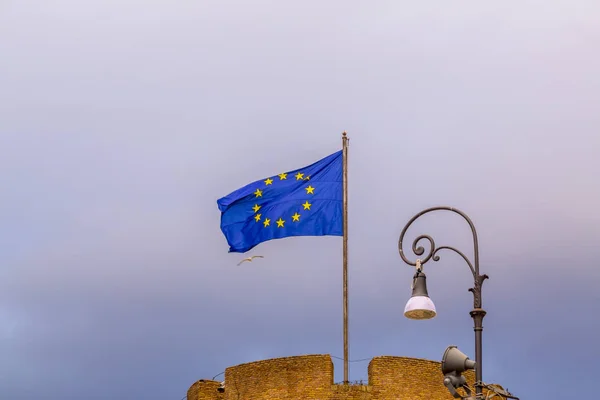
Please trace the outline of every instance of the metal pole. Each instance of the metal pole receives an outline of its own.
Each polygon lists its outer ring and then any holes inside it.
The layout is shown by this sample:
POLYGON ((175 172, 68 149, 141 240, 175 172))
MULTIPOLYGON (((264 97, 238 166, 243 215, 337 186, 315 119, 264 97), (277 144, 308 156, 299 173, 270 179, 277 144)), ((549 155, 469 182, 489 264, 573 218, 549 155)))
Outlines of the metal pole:
POLYGON ((348 139, 345 130, 342 135, 343 175, 343 320, 344 350, 344 382, 345 384, 349 383, 348 372, 348 263, 348 211, 347 207, 348 203, 348 178, 347 174, 348 170, 348 139))
POLYGON ((470 313, 474 321, 475 343, 475 348, 476 370, 475 369, 476 377, 476 394, 482 394, 482 333, 483 329, 482 322, 486 312, 481 309, 473 309, 470 313))
POLYGON ((470 227, 473 235, 474 255, 474 262, 473 264, 465 254, 453 247, 447 246, 442 246, 436 247, 435 243, 432 237, 428 235, 420 235, 413 241, 412 248, 414 254, 421 257, 425 252, 424 248, 417 243, 424 239, 429 242, 430 246, 429 252, 425 257, 420 259, 421 266, 431 259, 434 261, 439 261, 438 251, 444 249, 453 251, 462 257, 469 267, 473 275, 474 281, 474 286, 468 290, 473 293, 474 301, 474 309, 469 313, 474 321, 475 342, 476 378, 476 394, 480 395, 483 389, 482 380, 482 335, 483 327, 482 322, 486 312, 482 309, 481 294, 482 283, 489 278, 486 274, 480 275, 479 270, 479 258, 478 239, 475 227, 470 218, 464 213, 456 208, 444 206, 439 206, 426 209, 413 216, 405 226, 400 235, 398 246, 400 255, 404 262, 415 267, 417 263, 409 261, 404 254, 403 245, 404 236, 409 227, 416 219, 425 214, 434 211, 442 210, 451 211, 460 215, 466 220, 470 227))

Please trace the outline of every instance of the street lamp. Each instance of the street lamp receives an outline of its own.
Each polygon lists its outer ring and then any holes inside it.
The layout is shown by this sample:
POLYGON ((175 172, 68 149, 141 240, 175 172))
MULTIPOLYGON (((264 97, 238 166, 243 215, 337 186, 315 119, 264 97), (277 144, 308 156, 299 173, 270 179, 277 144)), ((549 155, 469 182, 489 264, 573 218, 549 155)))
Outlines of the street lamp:
POLYGON ((439 261, 438 251, 445 249, 453 251, 462 257, 469 267, 473 275, 475 285, 468 290, 474 294, 474 306, 470 314, 474 321, 475 343, 475 351, 476 395, 481 394, 483 389, 482 374, 482 322, 486 313, 481 307, 481 287, 484 280, 490 278, 486 275, 479 275, 479 262, 478 241, 475 226, 467 215, 455 208, 444 206, 439 206, 426 209, 413 216, 401 232, 398 245, 399 253, 403 261, 409 265, 416 267, 416 272, 413 278, 412 295, 406 305, 404 315, 411 319, 432 319, 436 314, 435 306, 428 296, 426 285, 425 275, 422 270, 424 264, 430 260, 439 261), (407 259, 403 250, 404 235, 412 223, 422 215, 439 210, 452 211, 462 216, 468 223, 472 231, 474 247, 474 264, 461 251, 449 246, 441 246, 436 248, 433 238, 428 235, 420 235, 412 242, 412 250, 415 255, 422 256, 425 252, 423 247, 419 245, 419 241, 426 239, 430 245, 429 253, 425 257, 412 262, 407 259))

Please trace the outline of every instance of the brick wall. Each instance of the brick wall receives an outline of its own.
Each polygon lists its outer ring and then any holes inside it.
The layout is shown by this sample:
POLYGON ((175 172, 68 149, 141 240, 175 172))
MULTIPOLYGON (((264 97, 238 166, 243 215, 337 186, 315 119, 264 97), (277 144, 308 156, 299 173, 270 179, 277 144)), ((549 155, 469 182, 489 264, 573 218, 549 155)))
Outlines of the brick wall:
POLYGON ((218 387, 220 386, 220 382, 211 380, 199 380, 192 385, 189 389, 187 393, 187 400, 224 400, 224 394, 217 391, 218 387))
MULTIPOLYGON (((187 400, 449 400, 453 398, 443 384, 443 377, 439 362, 413 358, 385 356, 373 358, 368 367, 369 385, 334 385, 333 364, 330 355, 307 355, 258 361, 227 368, 225 372, 226 393, 217 392, 220 382, 200 380, 189 388, 187 400)), ((472 389, 474 382, 474 371, 467 371, 464 375, 472 389)))
MULTIPOLYGON (((382 356, 373 358, 369 364, 368 370, 369 376, 369 384, 372 388, 373 400, 394 400, 398 399, 415 400, 438 400, 454 399, 443 384, 443 376, 440 363, 428 360, 402 357, 382 356)), ((473 389, 474 379, 474 371, 467 371, 463 375, 467 378, 467 382, 473 389)))
POLYGON ((331 388, 332 392, 328 400, 373 400, 371 393, 371 387, 367 385, 333 385, 331 388))
POLYGON ((294 400, 298 399, 315 400, 322 400, 330 397, 333 380, 333 364, 329 355, 308 355, 303 356, 272 359, 249 363, 227 368, 225 372, 226 392, 225 400, 294 400))

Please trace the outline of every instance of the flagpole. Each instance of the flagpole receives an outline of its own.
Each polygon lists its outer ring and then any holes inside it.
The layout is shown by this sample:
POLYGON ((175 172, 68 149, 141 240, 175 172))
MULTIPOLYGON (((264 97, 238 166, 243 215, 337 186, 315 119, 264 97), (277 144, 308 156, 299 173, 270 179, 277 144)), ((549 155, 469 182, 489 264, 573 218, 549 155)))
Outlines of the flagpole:
POLYGON ((348 141, 347 134, 344 130, 342 134, 343 175, 343 318, 344 352, 344 383, 349 384, 348 373, 348 262, 348 212, 347 208, 348 202, 348 178, 347 174, 348 170, 348 141))

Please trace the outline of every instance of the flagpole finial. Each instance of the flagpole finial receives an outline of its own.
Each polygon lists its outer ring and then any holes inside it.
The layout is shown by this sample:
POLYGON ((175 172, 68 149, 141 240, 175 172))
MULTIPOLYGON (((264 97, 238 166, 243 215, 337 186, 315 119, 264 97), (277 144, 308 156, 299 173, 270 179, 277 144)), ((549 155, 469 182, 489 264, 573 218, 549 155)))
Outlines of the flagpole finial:
POLYGON ((345 137, 347 136, 347 132, 345 131, 344 130, 342 134, 344 138, 345 137))

